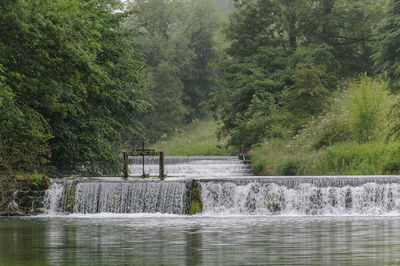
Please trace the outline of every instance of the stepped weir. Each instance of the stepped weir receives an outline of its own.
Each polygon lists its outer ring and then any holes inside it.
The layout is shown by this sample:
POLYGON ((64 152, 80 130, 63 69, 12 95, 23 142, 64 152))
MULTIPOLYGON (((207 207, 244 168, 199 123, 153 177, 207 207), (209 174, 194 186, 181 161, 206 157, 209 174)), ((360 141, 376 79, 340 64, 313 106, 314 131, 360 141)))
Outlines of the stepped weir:
MULTIPOLYGON (((86 213, 166 213, 182 215, 187 214, 192 214, 193 203, 199 196, 201 203, 200 213, 204 215, 371 215, 400 214, 400 176, 325 176, 293 177, 261 177, 251 176, 249 165, 233 157, 165 157, 165 170, 168 178, 162 181, 157 178, 144 179, 134 178, 125 179, 117 177, 85 178, 55 180, 46 194, 45 200, 46 212, 51 214, 86 213)), ((145 163, 147 172, 151 175, 158 175, 158 158, 148 156, 145 163)), ((129 160, 129 168, 130 172, 139 171, 143 164, 143 157, 134 157, 129 160)))

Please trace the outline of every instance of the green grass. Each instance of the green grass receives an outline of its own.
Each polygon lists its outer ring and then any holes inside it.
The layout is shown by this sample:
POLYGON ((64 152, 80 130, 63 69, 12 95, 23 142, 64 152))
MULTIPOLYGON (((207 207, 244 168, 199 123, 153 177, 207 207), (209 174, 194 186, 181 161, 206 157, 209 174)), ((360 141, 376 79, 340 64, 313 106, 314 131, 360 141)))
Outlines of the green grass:
POLYGON ((208 120, 196 121, 186 127, 169 138, 160 141, 150 146, 150 148, 165 152, 168 156, 205 156, 228 155, 232 154, 231 150, 226 147, 226 140, 224 139, 218 140, 217 135, 217 129, 218 125, 216 121, 209 119, 208 120))
POLYGON ((400 174, 400 142, 392 142, 388 143, 382 142, 354 143, 342 143, 332 145, 324 149, 318 150, 295 144, 293 142, 273 141, 270 143, 266 143, 253 149, 252 154, 252 170, 254 174, 261 175, 370 175, 393 174, 400 174))
POLYGON ((355 175, 378 174, 398 174, 400 170, 400 142, 394 142, 386 144, 382 142, 371 142, 362 144, 355 143, 343 144, 338 144, 327 148, 312 169, 312 174, 325 174, 330 175, 334 174, 355 175))

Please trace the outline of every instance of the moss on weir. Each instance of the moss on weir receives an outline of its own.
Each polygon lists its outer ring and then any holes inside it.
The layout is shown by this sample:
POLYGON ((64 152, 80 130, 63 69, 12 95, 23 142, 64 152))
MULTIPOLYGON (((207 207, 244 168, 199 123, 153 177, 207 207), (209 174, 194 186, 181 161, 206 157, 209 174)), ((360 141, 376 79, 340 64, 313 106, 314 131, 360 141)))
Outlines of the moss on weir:
POLYGON ((50 179, 48 176, 36 172, 32 174, 18 174, 15 176, 16 180, 17 180, 21 181, 26 180, 33 190, 34 189, 45 190, 49 188, 51 183, 50 179))
POLYGON ((75 200, 75 194, 77 183, 75 182, 69 182, 66 184, 65 197, 65 203, 64 201, 65 207, 65 211, 69 213, 73 213, 75 200))
POLYGON ((201 196, 201 185, 199 181, 194 180, 192 181, 191 192, 191 196, 190 215, 192 215, 197 214, 202 212, 203 208, 203 204, 201 196))

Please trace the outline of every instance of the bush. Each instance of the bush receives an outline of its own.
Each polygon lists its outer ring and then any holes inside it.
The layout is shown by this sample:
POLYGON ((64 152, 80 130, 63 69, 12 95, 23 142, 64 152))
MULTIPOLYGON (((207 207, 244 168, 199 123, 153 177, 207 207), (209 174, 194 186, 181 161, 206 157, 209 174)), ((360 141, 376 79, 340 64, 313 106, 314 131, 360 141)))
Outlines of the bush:
POLYGON ((333 145, 338 143, 342 143, 351 140, 351 132, 348 124, 334 117, 334 118, 330 120, 326 123, 321 126, 321 130, 315 139, 313 146, 315 149, 319 149, 333 145))
POLYGON ((281 140, 273 140, 269 142, 265 142, 261 145, 252 149, 251 154, 251 169, 254 174, 259 175, 273 175, 277 173, 277 169, 279 162, 275 160, 278 158, 281 160, 287 156, 281 148, 283 141, 281 140))
POLYGON ((382 81, 377 81, 362 75, 359 82, 350 82, 347 84, 343 83, 347 89, 337 92, 327 113, 323 115, 310 120, 303 130, 300 130, 297 142, 309 145, 316 149, 321 149, 338 143, 355 142, 362 143, 370 141, 381 141, 385 140, 387 135, 390 121, 390 110, 395 100, 395 96, 387 94, 386 83, 382 81))
POLYGON ((316 163, 312 173, 319 175, 323 175, 360 174, 358 175, 367 174, 376 174, 380 173, 380 163, 379 161, 382 155, 382 145, 376 144, 365 144, 363 145, 346 143, 348 144, 340 144, 329 147, 326 150, 316 163))
POLYGON ((269 92, 263 92, 265 93, 254 94, 247 110, 243 113, 237 113, 235 119, 235 127, 230 131, 231 137, 230 144, 236 147, 240 147, 242 146, 249 147, 257 143, 262 142, 265 138, 269 139, 274 138, 282 138, 286 136, 286 131, 281 125, 281 121, 287 119, 287 115, 285 112, 279 111, 275 103, 274 97, 269 92))
POLYGON ((329 147, 323 153, 321 157, 314 163, 314 167, 310 167, 310 173, 317 175, 330 175, 334 174, 355 175, 395 174, 399 172, 400 158, 400 143, 396 142, 394 143, 386 144, 383 142, 374 142, 361 144, 355 143, 340 144, 329 147))
POLYGON ((384 174, 399 174, 400 172, 400 161, 398 158, 397 160, 391 161, 387 163, 384 166, 383 171, 384 169, 384 174))
POLYGON ((299 161, 295 159, 290 158, 282 163, 278 168, 277 170, 278 170, 277 174, 279 175, 286 176, 294 176, 298 174, 301 167, 301 161, 299 161))
POLYGON ((394 97, 388 94, 389 93, 387 89, 388 84, 383 81, 377 81, 368 77, 365 74, 360 76, 360 82, 350 82, 348 89, 348 96, 345 102, 345 109, 348 113, 348 120, 351 131, 354 138, 358 143, 364 143, 369 141, 378 139, 385 131, 391 107, 394 103, 394 97))
POLYGON ((299 145, 300 139, 288 141, 278 140, 274 140, 254 148, 251 153, 252 163, 251 168, 253 173, 257 175, 367 175, 390 174, 400 174, 400 142, 394 142, 386 144, 385 142, 353 143, 344 143, 332 145, 324 149, 318 150, 313 149, 304 145, 299 145))
POLYGON ((310 151, 305 147, 301 145, 297 145, 294 141, 283 140, 279 139, 274 139, 264 143, 252 149, 251 154, 251 170, 256 175, 299 175, 304 174, 307 168, 307 161, 315 161, 315 158, 319 152, 314 151, 310 151))

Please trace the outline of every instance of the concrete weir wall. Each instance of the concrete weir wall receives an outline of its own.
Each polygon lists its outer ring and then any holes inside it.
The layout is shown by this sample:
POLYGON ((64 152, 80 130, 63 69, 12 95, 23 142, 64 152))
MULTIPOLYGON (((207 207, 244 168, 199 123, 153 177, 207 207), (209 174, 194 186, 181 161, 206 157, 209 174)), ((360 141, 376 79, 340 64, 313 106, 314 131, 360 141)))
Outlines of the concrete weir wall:
POLYGON ((35 183, 28 179, 0 179, 0 216, 17 216, 34 215, 40 213, 47 188, 49 187, 50 182, 47 178, 39 184, 35 183))

